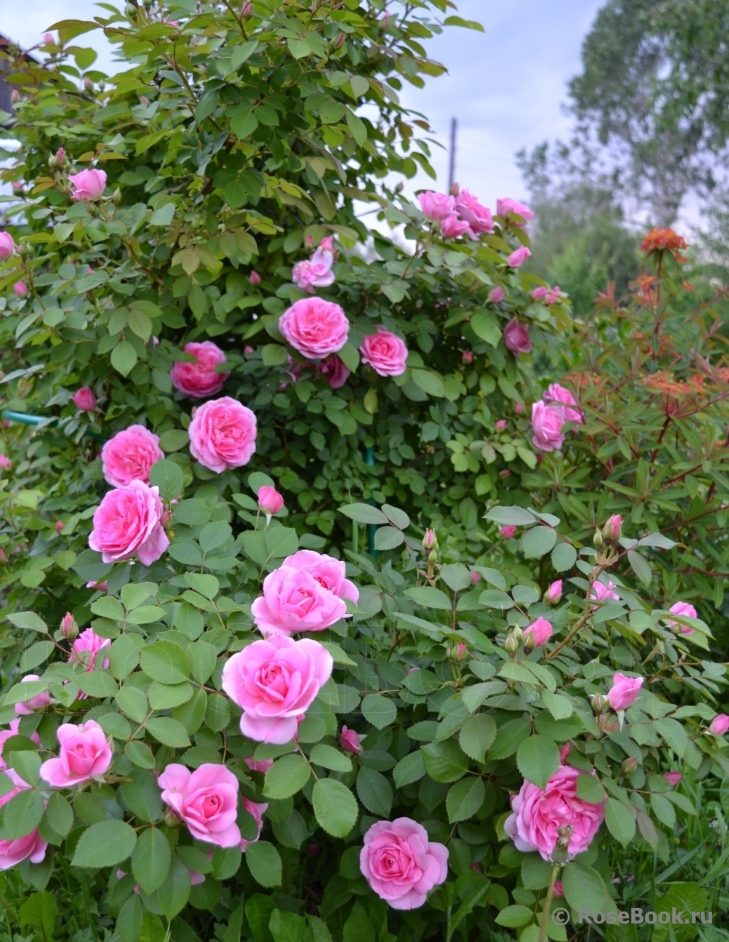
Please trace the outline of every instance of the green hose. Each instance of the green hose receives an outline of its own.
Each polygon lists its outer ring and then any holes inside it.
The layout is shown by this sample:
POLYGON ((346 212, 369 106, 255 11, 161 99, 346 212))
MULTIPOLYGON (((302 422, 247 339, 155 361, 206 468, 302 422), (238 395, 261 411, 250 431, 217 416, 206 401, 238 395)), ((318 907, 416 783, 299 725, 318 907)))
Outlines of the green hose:
MULTIPOLYGON (((54 418, 48 419, 45 417, 31 415, 10 410, 2 410, 2 418, 16 423, 29 425, 35 427, 45 424, 45 426, 51 426, 57 424, 58 420, 54 418)), ((108 437, 88 430, 83 434, 98 441, 106 441, 108 437)))

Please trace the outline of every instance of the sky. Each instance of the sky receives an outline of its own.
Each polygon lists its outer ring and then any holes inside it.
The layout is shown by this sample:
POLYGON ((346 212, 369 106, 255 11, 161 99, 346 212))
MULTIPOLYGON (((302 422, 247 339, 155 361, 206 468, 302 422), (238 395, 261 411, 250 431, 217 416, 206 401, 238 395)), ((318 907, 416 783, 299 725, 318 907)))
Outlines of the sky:
MULTIPOLYGON (((424 91, 407 86, 402 95, 403 103, 427 115, 440 143, 447 145, 451 117, 458 120, 456 179, 491 206, 500 197, 525 198, 526 192, 513 156, 522 147, 529 149, 545 140, 567 136, 571 119, 563 113, 567 81, 579 71, 581 43, 604 0, 456 0, 460 17, 483 23, 485 33, 450 27, 428 44, 429 55, 446 66, 449 74, 428 80, 424 91)), ((50 25, 64 18, 91 19, 99 11, 93 0, 33 0, 21 4, 5 0, 0 6, 0 32, 27 48, 39 42, 50 25)), ((108 44, 97 32, 81 36, 78 42, 95 46, 100 54, 95 67, 112 68, 108 44)), ((433 161, 441 189, 447 186, 447 151, 436 150, 433 161)), ((423 174, 407 187, 408 191, 430 184, 423 174)))

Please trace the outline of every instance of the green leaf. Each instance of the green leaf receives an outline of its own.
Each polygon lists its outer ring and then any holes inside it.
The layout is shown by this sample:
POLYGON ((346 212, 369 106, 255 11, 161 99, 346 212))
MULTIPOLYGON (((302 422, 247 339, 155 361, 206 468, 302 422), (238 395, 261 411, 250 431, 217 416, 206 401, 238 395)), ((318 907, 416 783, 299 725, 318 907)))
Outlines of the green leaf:
POLYGON ((361 706, 362 712, 366 719, 370 723, 378 729, 383 729, 396 721, 397 717, 397 709, 394 702, 385 695, 369 694, 363 700, 361 706))
POLYGON ((352 771, 352 766, 351 759, 343 753, 332 746, 321 744, 316 744, 312 750, 310 757, 310 761, 317 765, 331 770, 345 773, 352 771))
POLYGON ((45 622, 38 616, 34 613, 29 611, 7 614, 8 620, 17 627, 23 629, 28 629, 47 634, 48 628, 45 622))
POLYGON ((453 782, 463 777, 468 768, 468 759, 456 743, 452 740, 445 741, 421 747, 426 772, 434 781, 446 783, 453 782))
POLYGON ((157 740, 165 745, 175 748, 184 748, 191 745, 188 735, 183 725, 179 722, 171 718, 165 717, 153 717, 145 722, 145 727, 157 740))
POLYGON ((121 340, 113 349, 111 355, 111 365, 124 377, 128 376, 137 363, 137 354, 133 345, 128 340, 121 340))
POLYGON ((342 783, 333 779, 318 779, 314 786, 312 794, 312 801, 316 819, 320 826, 329 834, 334 837, 343 838, 348 835, 356 823, 358 816, 358 808, 356 800, 349 789, 342 783))
POLYGON ((282 860, 274 845, 268 842, 259 840, 246 846, 246 861, 253 877, 259 884, 268 888, 282 885, 282 860))
POLYGON ((576 562, 577 556, 577 551, 571 543, 561 542, 554 547, 551 557, 551 561, 554 569, 558 572, 563 572, 572 568, 576 562))
POLYGON ((523 534, 521 542, 523 554, 528 558, 540 558, 553 549, 557 538, 557 534, 555 530, 550 527, 542 526, 537 526, 528 530, 523 534))
POLYGON ((148 828, 142 832, 137 841, 132 858, 132 871, 136 880, 147 895, 156 891, 166 880, 171 866, 172 856, 169 842, 160 829, 154 828, 148 828))
POLYGON ((139 942, 142 929, 142 910, 140 901, 138 895, 132 894, 122 907, 117 918, 116 927, 117 933, 123 942, 139 942))
POLYGON ((49 799, 45 812, 45 818, 53 830, 59 835, 64 836, 70 832, 74 819, 74 814, 70 804, 64 796, 59 792, 54 792, 49 799))
POLYGON ((565 696, 548 691, 542 691, 542 699, 545 705, 555 720, 567 719, 571 716, 574 710, 573 706, 570 700, 565 696))
POLYGON ((178 684, 188 679, 190 674, 190 664, 186 653, 183 648, 171 641, 161 640, 141 648, 141 663, 142 669, 151 679, 163 684, 178 684))
POLYGON ((633 810, 615 798, 609 797, 605 805, 605 823, 612 836, 627 848, 635 833, 635 814, 633 810))
POLYGON ((502 330, 497 318, 493 313, 486 311, 479 311, 471 316, 470 325, 478 337, 488 343, 493 347, 497 346, 502 336, 502 330))
POLYGON ((601 785, 595 776, 589 773, 583 773, 578 776, 576 789, 577 795, 581 800, 594 804, 601 804, 605 799, 605 793, 601 785))
MULTIPOLYGON (((269 923, 269 928, 275 942, 302 942, 307 927, 305 918, 294 913, 276 909, 271 915, 269 923)), ((314 942, 310 935, 310 942, 314 942)))
POLYGON ((375 534, 374 542, 376 551, 384 551, 393 549, 402 544, 405 538, 401 530, 391 526, 385 526, 378 529, 375 534))
POLYGON ((108 697, 114 697, 118 692, 118 686, 111 674, 108 670, 101 669, 88 672, 81 672, 74 676, 74 681, 81 691, 89 696, 101 699, 108 697))
POLYGON ((491 717, 485 714, 476 714, 468 717, 463 724, 459 733, 459 744, 464 753, 479 763, 484 761, 486 751, 494 741, 497 731, 496 721, 491 717))
POLYGON ((652 577, 652 572, 649 564, 643 556, 633 550, 629 550, 627 554, 630 565, 637 577, 647 586, 651 585, 652 577))
POLYGON ((16 795, 5 805, 2 832, 3 838, 12 840, 27 836, 39 825, 44 812, 44 805, 43 796, 40 791, 25 789, 16 795))
POLYGON ((424 607, 450 611, 453 606, 453 602, 443 591, 431 586, 424 586, 406 589, 405 594, 411 598, 416 604, 424 607))
POLYGON ((290 754, 276 760, 265 774, 264 789, 264 795, 274 799, 285 799, 297 793, 306 783, 310 776, 310 769, 305 759, 300 754, 290 754))
POLYGON ((407 755, 397 763, 392 773, 396 788, 400 788, 419 780, 425 775, 425 767, 422 755, 419 751, 407 755))
POLYGON ((536 890, 547 888, 551 880, 552 864, 542 859, 541 855, 537 853, 529 853, 524 856, 522 862, 522 882, 527 889, 536 890))
POLYGON ((487 512, 485 518, 502 525, 527 526, 537 522, 537 519, 532 512, 517 506, 498 506, 487 512))
POLYGON ((149 474, 151 485, 158 487, 161 498, 167 502, 179 497, 183 489, 184 481, 182 469, 172 460, 164 459, 156 462, 151 466, 149 474))
POLYGON ((485 800, 485 787, 483 781, 480 777, 467 777, 452 785, 446 797, 446 806, 449 823, 453 823, 466 820, 476 815, 485 800))
POLYGON ((489 761, 507 758, 515 753, 520 745, 529 735, 531 727, 528 720, 521 718, 509 721, 498 728, 497 734, 494 744, 489 748, 487 756, 489 761))
POLYGON ((157 225, 166 227, 170 225, 174 216, 175 210, 175 204, 170 202, 155 210, 152 214, 148 222, 148 225, 157 225))
POLYGON ((48 658, 55 648, 55 643, 52 641, 40 641, 33 644, 23 652, 20 665, 20 670, 24 673, 44 662, 48 658))
POLYGON ((261 349, 261 355, 264 366, 270 367, 284 365, 287 361, 288 357, 287 348, 279 344, 266 344, 261 349))
MULTIPOLYGON (((134 769, 127 773, 130 780, 122 783, 120 789, 121 795, 132 813, 142 821, 149 823, 153 823, 161 818, 163 809, 160 790, 155 776, 140 769, 134 769)), ((153 892, 151 889, 144 892, 153 892)))
POLYGON ((36 937, 47 941, 52 939, 58 912, 58 904, 54 893, 42 891, 31 894, 20 907, 18 914, 18 920, 21 927, 31 927, 39 932, 36 937))
POLYGON ((165 881, 159 889, 157 894, 161 910, 168 920, 172 919, 185 907, 190 895, 190 874, 188 870, 180 860, 174 859, 165 881))
POLYGON ((134 852, 137 836, 133 828, 125 822, 117 820, 109 820, 94 824, 83 832, 77 844, 72 863, 75 866, 93 868, 99 868, 117 865, 128 858, 134 852))
POLYGON ((294 529, 281 526, 274 526, 266 531, 265 538, 266 549, 268 556, 277 559, 289 556, 297 552, 299 546, 297 533, 294 529))
POLYGON ((341 513, 358 523, 366 524, 387 525, 389 522, 385 514, 380 510, 367 504, 357 503, 341 506, 339 509, 341 513))
POLYGON ((413 382, 424 392, 430 396, 437 398, 443 398, 445 394, 445 390, 442 378, 437 373, 422 369, 413 369, 411 372, 413 382))
POLYGON ((505 927, 514 928, 524 926, 533 921, 533 913, 531 909, 521 904, 514 904, 508 906, 500 911, 495 920, 497 924, 505 927))
POLYGON ((390 815, 393 799, 392 787, 384 775, 373 769, 362 766, 357 774, 356 787, 358 796, 365 808, 381 818, 386 818, 390 815))
POLYGON ((591 867, 572 861, 565 866, 562 875, 562 881, 566 901, 575 910, 584 909, 594 912, 601 912, 606 902, 606 896, 609 900, 608 892, 600 875, 591 867))
POLYGON ((559 749, 553 741, 544 736, 538 735, 533 735, 522 741, 517 750, 517 763, 519 770, 524 777, 528 781, 542 789, 546 787, 547 780, 556 772, 560 765, 559 749))

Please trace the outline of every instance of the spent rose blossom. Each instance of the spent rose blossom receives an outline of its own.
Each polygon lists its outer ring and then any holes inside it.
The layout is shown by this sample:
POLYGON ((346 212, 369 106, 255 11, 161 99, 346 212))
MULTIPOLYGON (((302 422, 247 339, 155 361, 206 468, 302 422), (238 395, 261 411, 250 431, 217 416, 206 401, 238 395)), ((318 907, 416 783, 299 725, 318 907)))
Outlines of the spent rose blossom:
POLYGON ((331 388, 335 389, 340 388, 344 385, 351 374, 352 373, 337 354, 332 354, 318 364, 318 372, 324 376, 331 388))
POLYGON ((504 290, 502 286, 497 286, 489 291, 489 300, 493 303, 499 303, 505 300, 506 295, 504 290))
POLYGON ((631 678, 617 671, 613 676, 613 684, 607 694, 608 701, 613 710, 617 711, 627 709, 634 703, 638 696, 644 681, 643 677, 631 678))
POLYGON ((95 395, 89 387, 81 387, 74 395, 69 398, 80 411, 92 411, 96 408, 97 400, 95 395))
MULTIPOLYGON (((669 610, 671 613, 681 617, 694 618, 698 617, 696 609, 692 604, 680 601, 671 606, 669 610)), ((689 635, 694 633, 695 629, 689 626, 684 625, 680 625, 672 620, 668 620, 667 624, 671 628, 677 628, 683 634, 689 635)))
MULTIPOLYGON (((37 710, 42 710, 51 703, 51 696, 46 692, 42 692, 25 701, 15 703, 15 712, 18 716, 29 715, 37 710)), ((38 681, 41 679, 39 675, 31 674, 21 678, 20 683, 38 681)))
POLYGON ((494 233, 494 227, 491 211, 480 203, 478 199, 466 189, 459 191, 455 198, 456 211, 459 217, 468 224, 469 229, 468 233, 471 238, 476 239, 481 233, 494 233))
POLYGON ((521 246, 515 250, 508 256, 507 263, 509 267, 516 268, 521 266, 532 254, 530 250, 525 246, 521 246))
POLYGON ((619 600, 619 595, 613 590, 618 586, 609 579, 607 583, 603 583, 599 581, 594 582, 589 598, 596 602, 605 602, 611 600, 619 600))
POLYGON ((222 672, 222 689, 243 711, 240 723, 241 733, 257 741, 281 744, 289 743, 295 736, 299 721, 332 674, 333 658, 323 646, 309 638, 295 641, 287 637, 274 635, 264 640, 255 641, 228 659, 222 672))
POLYGON ((432 191, 428 191, 418 194, 417 198, 424 215, 429 219, 433 221, 441 221, 453 213, 455 205, 455 201, 453 197, 446 194, 439 193, 432 191))
POLYGON ((17 248, 12 236, 9 232, 4 231, 0 233, 0 261, 5 260, 12 256, 15 252, 17 248))
POLYGON ((59 756, 48 760, 41 765, 40 772, 41 777, 52 786, 58 788, 66 788, 95 779, 100 780, 112 765, 112 750, 110 741, 99 724, 91 719, 80 725, 64 724, 59 727, 56 734, 60 747, 59 756))
POLYGON ((576 422, 581 424, 583 421, 583 416, 577 407, 577 403, 572 393, 564 387, 556 383, 550 385, 545 392, 543 396, 544 402, 551 405, 561 407, 566 421, 576 422))
POLYGON ((524 223, 511 218, 514 216, 519 216, 525 222, 532 220, 535 214, 524 203, 508 198, 497 199, 497 207, 496 211, 497 215, 517 226, 521 227, 524 223))
POLYGON ((74 175, 70 175, 68 179, 74 188, 72 199, 75 201, 93 201, 102 196, 106 185, 107 175, 103 170, 93 169, 86 169, 74 175))
POLYGON ((527 325, 513 318, 506 326, 503 332, 503 338, 505 346, 510 352, 516 356, 523 353, 527 354, 532 351, 532 344, 527 325))
POLYGON ((97 668, 107 669, 110 664, 108 651, 111 646, 111 639, 104 638, 96 634, 92 628, 88 628, 80 634, 71 647, 69 662, 84 665, 86 673, 97 668))
POLYGON ((288 636, 295 632, 308 631, 319 631, 329 627, 342 618, 348 617, 344 601, 322 585, 311 573, 303 569, 288 567, 285 563, 265 578, 263 585, 263 594, 251 604, 251 613, 258 628, 264 635, 281 635, 288 636))
POLYGON ((201 464, 217 473, 243 466, 249 462, 256 449, 257 423, 255 414, 248 408, 230 397, 222 397, 215 400, 209 400, 197 409, 188 428, 191 455, 201 464))
POLYGON ((180 764, 172 763, 167 765, 158 779, 162 801, 169 806, 196 839, 222 847, 240 846, 241 834, 236 822, 239 784, 234 774, 222 764, 204 763, 193 771, 180 764))
POLYGON ((502 525, 499 530, 500 535, 505 539, 511 539, 515 535, 516 531, 516 527, 513 525, 502 525))
POLYGON ((281 335, 300 353, 311 360, 325 357, 340 350, 346 343, 348 338, 349 322, 342 308, 336 304, 315 296, 297 301, 283 313, 278 324, 281 335))
POLYGON ((341 731, 339 739, 339 743, 342 749, 353 754, 360 754, 362 751, 359 734, 354 730, 343 725, 341 731))
POLYGON ((13 285, 13 290, 16 296, 20 298, 28 296, 29 291, 28 287, 24 282, 20 281, 13 285))
POLYGON ((135 424, 118 433, 103 445, 100 454, 104 478, 112 487, 122 487, 136 480, 149 484, 149 470, 155 462, 164 458, 164 453, 159 446, 159 437, 140 425, 135 424))
POLYGON ((582 771, 563 764, 547 782, 544 790, 525 780, 518 794, 511 798, 513 812, 504 823, 504 831, 514 842, 517 849, 525 853, 536 851, 547 861, 551 860, 559 839, 558 828, 571 827, 572 831, 567 849, 570 858, 587 850, 604 819, 604 802, 594 804, 579 798, 577 794, 577 780, 582 771))
POLYGON ((667 780, 672 787, 676 787, 682 780, 683 777, 681 773, 677 771, 670 771, 666 773, 665 772, 663 777, 667 780))
POLYGON ((257 498, 259 508, 268 515, 274 515, 280 512, 284 506, 284 500, 282 495, 272 486, 262 486, 258 491, 257 498))
MULTIPOLYGON (((0 871, 8 870, 28 858, 32 864, 40 864, 44 859, 48 843, 41 838, 36 827, 30 833, 15 839, 0 839, 0 871)), ((11 768, 4 773, 12 780, 14 786, 12 790, 0 798, 0 807, 4 806, 22 791, 30 787, 11 768)))
POLYGON ((426 901, 429 891, 447 880, 449 850, 442 844, 430 841, 424 827, 410 818, 400 817, 391 822, 379 821, 372 825, 364 836, 364 845, 360 854, 360 870, 374 892, 394 909, 409 910, 421 907, 426 901))
POLYGON ((224 351, 211 341, 205 341, 200 343, 192 342, 183 346, 183 353, 188 354, 194 360, 175 362, 170 372, 171 381, 177 390, 193 398, 204 398, 217 394, 223 387, 230 374, 229 372, 216 372, 216 367, 227 359, 224 351))
POLYGON ((709 731, 715 735, 724 735, 729 729, 729 717, 725 714, 717 714, 714 718, 709 726, 709 731))
POLYGON ((111 563, 128 559, 135 555, 143 565, 149 566, 163 555, 169 545, 169 540, 162 525, 163 508, 157 487, 151 487, 141 481, 133 481, 124 487, 111 490, 105 495, 93 516, 93 528, 89 538, 89 548, 102 553, 103 562, 111 563))
POLYGON ((396 376, 405 372, 408 353, 408 348, 402 339, 388 331, 383 326, 377 326, 377 334, 365 336, 360 347, 362 362, 370 366, 381 376, 396 376))
POLYGON ((252 816, 257 826, 257 834, 255 838, 247 839, 241 837, 240 848, 245 853, 247 846, 259 840, 263 825, 263 816, 269 807, 268 803, 258 803, 254 802, 248 798, 244 796, 243 803, 245 811, 252 816))
POLYGON ((467 221, 460 219, 454 212, 444 218, 440 223, 441 233, 444 238, 458 238, 463 235, 470 232, 470 228, 467 221))
POLYGON ((560 449, 564 441, 562 430, 565 423, 564 411, 559 407, 552 406, 540 400, 533 404, 531 420, 533 433, 532 440, 534 447, 541 451, 549 452, 560 449))
POLYGON ((544 645, 549 639, 553 632, 553 628, 550 622, 544 618, 540 616, 523 631, 526 645, 526 636, 530 636, 534 647, 538 647, 544 645))
MULTIPOLYGON (((11 738, 20 734, 19 726, 20 724, 20 719, 19 717, 10 721, 9 725, 9 729, 0 731, 0 770, 7 770, 7 765, 2 757, 3 749, 6 741, 11 738)), ((40 745, 40 739, 37 732, 33 732, 29 737, 36 745, 40 745)))

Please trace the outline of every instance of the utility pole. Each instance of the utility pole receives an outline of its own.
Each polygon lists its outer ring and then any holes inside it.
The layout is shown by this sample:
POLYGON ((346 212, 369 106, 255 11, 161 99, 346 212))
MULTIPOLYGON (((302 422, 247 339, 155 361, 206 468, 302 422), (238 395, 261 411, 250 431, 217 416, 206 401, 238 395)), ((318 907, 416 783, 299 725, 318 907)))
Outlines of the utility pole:
POLYGON ((448 192, 450 192, 455 181, 456 154, 457 120, 455 117, 451 119, 450 134, 449 168, 448 175, 448 192))

